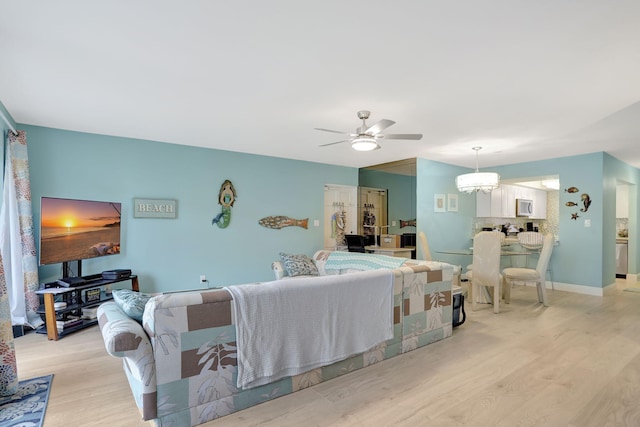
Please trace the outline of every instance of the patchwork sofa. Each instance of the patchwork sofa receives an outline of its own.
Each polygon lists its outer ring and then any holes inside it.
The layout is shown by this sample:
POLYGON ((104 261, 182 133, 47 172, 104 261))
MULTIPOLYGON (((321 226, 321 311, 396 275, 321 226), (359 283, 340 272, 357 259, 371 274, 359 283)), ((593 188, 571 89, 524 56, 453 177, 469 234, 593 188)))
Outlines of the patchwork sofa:
MULTIPOLYGON (((144 420, 153 420, 157 426, 194 426, 286 394, 294 392, 451 336, 452 332, 452 267, 446 264, 430 265, 411 263, 392 269, 393 307, 393 337, 371 349, 331 364, 253 388, 239 389, 236 385, 237 373, 236 321, 230 292, 224 289, 165 294, 152 297, 146 305, 141 323, 128 316, 119 305, 112 301, 102 304, 98 311, 99 324, 107 352, 113 356, 122 358, 124 370, 137 405, 144 420)), ((324 278, 303 277, 289 279, 291 282, 320 280, 324 278)), ((349 268, 334 273, 353 273, 358 269, 349 268)), ((328 257, 328 253, 320 250, 314 257, 328 257)), ((275 281, 260 284, 268 287, 281 281, 275 281)), ((348 279, 359 280, 357 272, 348 279)))

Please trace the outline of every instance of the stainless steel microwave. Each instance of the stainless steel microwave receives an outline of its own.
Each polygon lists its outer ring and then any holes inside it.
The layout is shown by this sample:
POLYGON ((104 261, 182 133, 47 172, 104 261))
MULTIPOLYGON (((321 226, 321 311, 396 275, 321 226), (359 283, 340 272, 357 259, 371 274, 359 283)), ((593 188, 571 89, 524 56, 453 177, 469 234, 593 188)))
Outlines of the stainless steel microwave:
POLYGON ((528 217, 533 215, 533 201, 528 199, 516 199, 516 217, 528 217))

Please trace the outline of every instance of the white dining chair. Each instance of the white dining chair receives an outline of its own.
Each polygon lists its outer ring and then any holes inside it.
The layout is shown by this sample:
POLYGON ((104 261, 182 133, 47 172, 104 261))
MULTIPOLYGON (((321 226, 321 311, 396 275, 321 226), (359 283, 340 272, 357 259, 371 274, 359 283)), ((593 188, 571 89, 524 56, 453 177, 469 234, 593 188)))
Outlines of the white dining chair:
MULTIPOLYGON (((544 243, 545 234, 538 232, 520 232, 517 237, 520 245, 525 249, 536 253, 539 255, 544 243)), ((551 284, 552 289, 554 289, 554 284, 552 278, 550 270, 547 265, 547 271, 549 273, 551 284)), ((527 262, 529 257, 527 255, 527 262)), ((528 265, 524 266, 528 268, 528 265)))
POLYGON ((543 246, 544 240, 544 233, 529 231, 531 232, 522 232, 518 233, 517 238, 521 246, 526 249, 536 251, 540 250, 543 246))
POLYGON ((422 231, 421 230, 418 234, 419 236, 419 240, 423 257, 423 259, 428 261, 432 261, 432 257, 431 253, 426 236, 426 234, 422 231))
POLYGON ((477 299, 473 295, 479 295, 480 286, 494 287, 493 300, 494 313, 499 313, 499 305, 501 297, 501 293, 500 289, 502 282, 502 277, 500 273, 501 239, 498 233, 486 231, 478 233, 474 238, 473 243, 473 269, 467 272, 467 278, 470 284, 472 304, 472 310, 475 311, 477 307, 477 299))
POLYGON ((545 307, 548 306, 546 291, 546 272, 554 244, 554 237, 552 233, 548 233, 544 237, 543 245, 540 254, 537 265, 535 269, 529 268, 505 268, 502 272, 504 282, 503 286, 504 290, 505 303, 510 303, 511 282, 518 282, 535 283, 537 288, 539 302, 542 302, 545 307))
MULTIPOLYGON (((505 238, 506 238, 505 234, 500 231, 494 231, 490 231, 497 234, 500 238, 501 246, 504 246, 505 244, 505 238)), ((468 281, 468 272, 470 272, 473 268, 473 263, 467 265, 466 268, 467 273, 465 275, 468 281)))
MULTIPOLYGON (((426 235, 422 230, 418 234, 420 247, 421 249, 423 259, 427 261, 433 261, 430 249, 426 235)), ((461 266, 453 265, 453 275, 452 282, 454 286, 460 286, 461 266)))

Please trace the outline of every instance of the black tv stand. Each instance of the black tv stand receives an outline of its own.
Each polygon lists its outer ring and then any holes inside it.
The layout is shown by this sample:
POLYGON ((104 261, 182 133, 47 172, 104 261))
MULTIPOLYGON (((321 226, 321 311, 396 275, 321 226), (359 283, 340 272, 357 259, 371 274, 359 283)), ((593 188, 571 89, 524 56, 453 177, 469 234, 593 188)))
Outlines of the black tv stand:
POLYGON ((57 340, 67 334, 83 328, 97 324, 97 319, 85 319, 80 323, 69 328, 65 328, 59 333, 56 321, 66 318, 68 314, 80 313, 83 307, 96 306, 103 302, 113 299, 111 293, 107 293, 105 287, 121 282, 130 281, 132 290, 139 291, 138 280, 136 274, 125 278, 111 279, 104 279, 100 273, 83 277, 85 282, 81 284, 62 287, 56 282, 46 283, 35 293, 43 296, 43 304, 37 312, 45 315, 45 327, 37 329, 37 333, 47 334, 49 340, 57 340), (99 287, 99 298, 94 299, 88 297, 86 292, 99 287), (66 307, 55 309, 55 296, 67 303, 66 307))
POLYGON ((57 280, 57 284, 64 287, 74 287, 88 283, 86 279, 82 277, 65 277, 65 278, 57 280))

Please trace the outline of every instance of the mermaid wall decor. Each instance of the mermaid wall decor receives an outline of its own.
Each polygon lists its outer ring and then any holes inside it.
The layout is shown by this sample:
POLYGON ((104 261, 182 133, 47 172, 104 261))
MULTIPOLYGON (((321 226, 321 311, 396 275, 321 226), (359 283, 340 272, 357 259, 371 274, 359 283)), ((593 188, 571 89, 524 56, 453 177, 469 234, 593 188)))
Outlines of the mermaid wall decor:
POLYGON ((231 208, 234 205, 237 194, 235 189, 231 181, 227 179, 223 183, 220 188, 218 196, 218 202, 222 207, 221 211, 212 221, 212 225, 216 224, 220 228, 227 228, 230 222, 231 214, 231 208))

